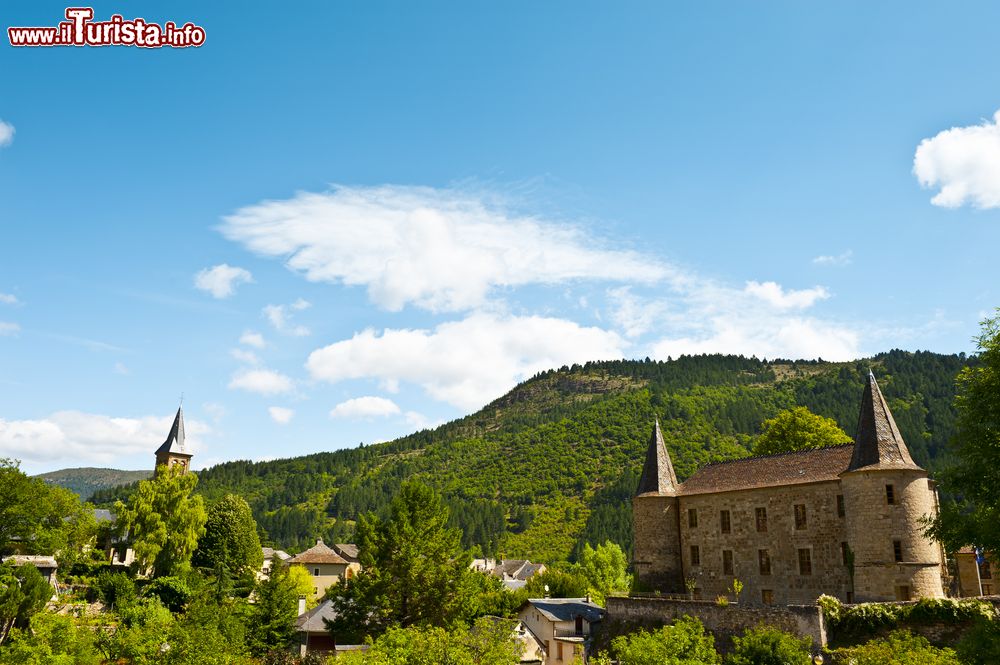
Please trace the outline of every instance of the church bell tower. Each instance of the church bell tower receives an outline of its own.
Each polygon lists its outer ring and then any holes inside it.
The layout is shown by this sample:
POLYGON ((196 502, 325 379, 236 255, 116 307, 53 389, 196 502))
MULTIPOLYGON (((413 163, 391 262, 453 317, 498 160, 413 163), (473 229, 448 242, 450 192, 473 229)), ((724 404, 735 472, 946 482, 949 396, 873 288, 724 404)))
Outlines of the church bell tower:
POLYGON ((155 451, 156 467, 157 471, 162 467, 169 469, 178 469, 181 474, 188 472, 190 468, 190 461, 193 455, 186 448, 184 423, 182 407, 179 407, 167 438, 163 444, 155 451))

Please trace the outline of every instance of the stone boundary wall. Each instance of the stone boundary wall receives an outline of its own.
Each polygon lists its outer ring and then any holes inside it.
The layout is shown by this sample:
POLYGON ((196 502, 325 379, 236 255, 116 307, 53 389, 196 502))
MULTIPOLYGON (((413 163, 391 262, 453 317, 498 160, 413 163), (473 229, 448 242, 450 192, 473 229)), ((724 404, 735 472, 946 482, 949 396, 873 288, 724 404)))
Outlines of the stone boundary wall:
POLYGON ((795 635, 812 638, 814 649, 826 645, 826 629, 821 609, 816 605, 762 606, 743 606, 733 603, 722 607, 714 601, 653 597, 607 597, 606 602, 607 615, 603 623, 610 634, 605 639, 641 628, 653 628, 668 624, 683 616, 697 617, 717 639, 717 646, 724 651, 728 650, 732 638, 762 623, 795 635))

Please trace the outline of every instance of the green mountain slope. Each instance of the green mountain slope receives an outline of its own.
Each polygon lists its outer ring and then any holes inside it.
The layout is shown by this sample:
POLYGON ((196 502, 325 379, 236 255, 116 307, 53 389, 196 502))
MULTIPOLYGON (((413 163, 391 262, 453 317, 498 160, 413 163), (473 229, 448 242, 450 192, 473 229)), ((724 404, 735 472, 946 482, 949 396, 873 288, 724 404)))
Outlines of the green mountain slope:
POLYGON ((85 468, 69 468, 37 475, 48 483, 67 488, 76 493, 84 501, 90 499, 94 492, 132 483, 152 476, 152 471, 132 471, 103 468, 83 467, 85 468))
MULTIPOLYGON (((414 476, 442 491, 452 508, 453 521, 464 529, 466 546, 479 545, 485 554, 553 561, 572 557, 582 543, 612 539, 631 550, 631 503, 653 419, 659 417, 678 475, 684 479, 705 463, 747 455, 763 420, 799 403, 835 420, 852 435, 867 369, 874 369, 915 460, 933 470, 954 428, 954 376, 967 361, 964 356, 894 351, 865 360, 847 363, 764 361, 731 356, 682 357, 668 362, 621 361, 590 363, 539 374, 469 417, 383 444, 267 462, 229 462, 200 472, 199 491, 212 501, 231 491, 247 497, 268 541, 293 551, 311 545, 316 536, 339 542, 351 535, 354 519, 362 512, 383 510, 401 481, 414 476)), ((114 493, 104 492, 94 498, 109 501, 114 493)))

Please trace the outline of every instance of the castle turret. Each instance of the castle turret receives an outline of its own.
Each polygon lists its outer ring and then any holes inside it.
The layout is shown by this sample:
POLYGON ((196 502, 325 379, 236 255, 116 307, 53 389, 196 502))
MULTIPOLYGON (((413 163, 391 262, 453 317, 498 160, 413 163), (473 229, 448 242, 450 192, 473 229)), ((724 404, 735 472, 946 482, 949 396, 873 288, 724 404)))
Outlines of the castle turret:
POLYGON ((186 473, 190 467, 190 461, 193 455, 187 450, 182 407, 179 407, 167 438, 163 444, 155 451, 156 465, 157 471, 161 466, 169 469, 178 468, 181 473, 186 473))
POLYGON ((640 588, 676 593, 683 592, 679 514, 677 491, 678 482, 657 420, 654 425, 636 495, 633 500, 634 544, 633 558, 637 577, 640 588))
POLYGON ((923 518, 937 516, 937 495, 926 471, 913 461, 873 374, 870 371, 862 400, 852 458, 847 470, 840 475, 844 499, 848 544, 853 555, 853 595, 856 602, 924 597, 943 597, 942 576, 944 572, 942 551, 939 544, 925 536, 923 518))

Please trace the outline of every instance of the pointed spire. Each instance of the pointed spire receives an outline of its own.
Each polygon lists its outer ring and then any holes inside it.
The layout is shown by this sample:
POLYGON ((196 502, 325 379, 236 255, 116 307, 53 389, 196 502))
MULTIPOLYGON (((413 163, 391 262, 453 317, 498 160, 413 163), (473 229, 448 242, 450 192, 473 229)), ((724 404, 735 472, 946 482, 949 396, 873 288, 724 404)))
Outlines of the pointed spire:
POLYGON ((185 437, 185 432, 182 407, 179 407, 167 438, 163 444, 157 449, 156 454, 167 453, 187 455, 189 454, 186 448, 185 437))
POLYGON ((664 442, 658 418, 655 423, 647 451, 646 458, 637 491, 637 495, 652 493, 664 495, 675 495, 678 482, 671 461, 664 442))
POLYGON ((870 369, 862 399, 852 460, 847 470, 851 471, 863 468, 876 467, 909 468, 920 469, 913 461, 900 432, 871 370, 870 369))

